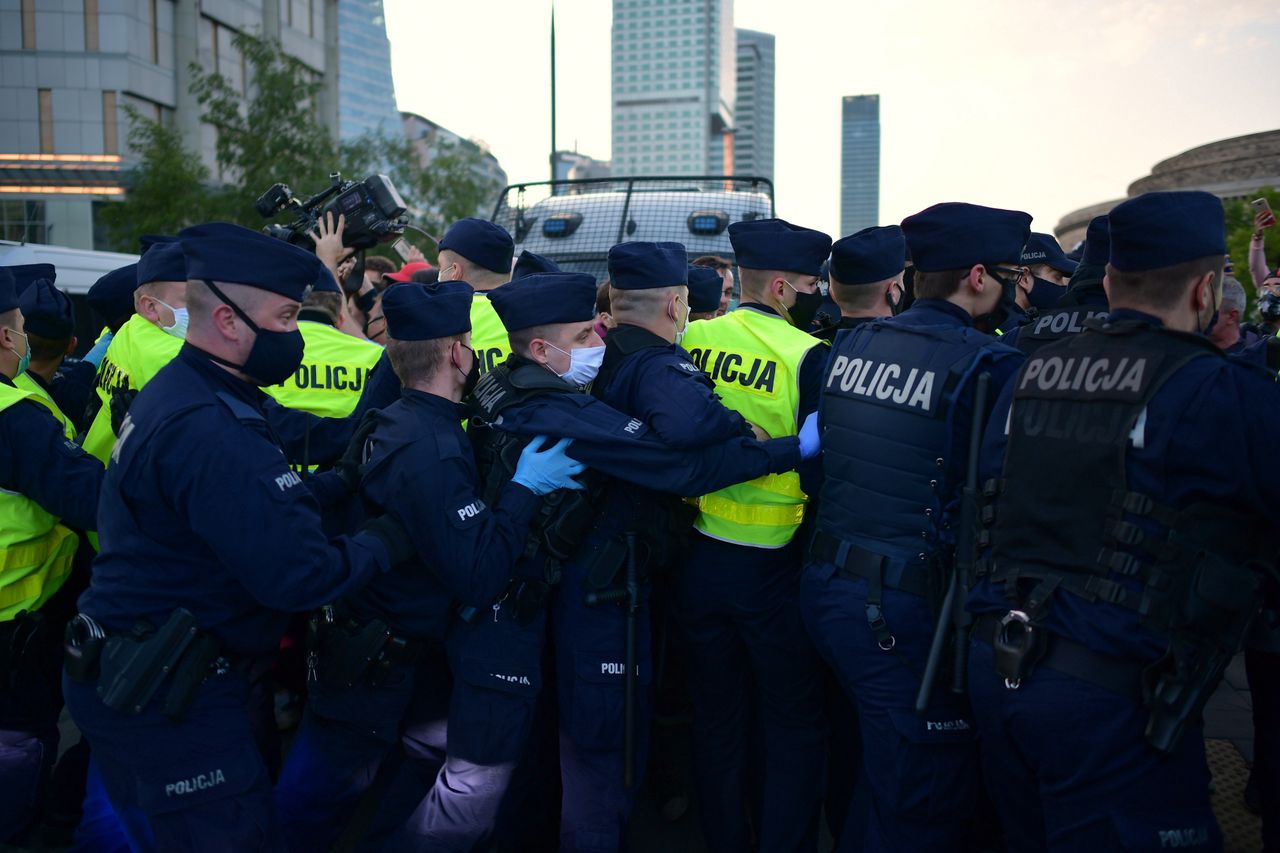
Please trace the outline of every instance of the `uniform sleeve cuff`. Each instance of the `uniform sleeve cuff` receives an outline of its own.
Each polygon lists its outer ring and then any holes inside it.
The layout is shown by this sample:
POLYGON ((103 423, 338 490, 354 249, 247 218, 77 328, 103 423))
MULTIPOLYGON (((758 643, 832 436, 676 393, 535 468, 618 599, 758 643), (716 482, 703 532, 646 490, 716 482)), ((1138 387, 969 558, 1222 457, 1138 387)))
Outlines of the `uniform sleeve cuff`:
POLYGON ((781 438, 773 439, 761 443, 769 457, 769 473, 780 473, 793 470, 802 463, 798 436, 789 436, 781 438))
POLYGON ((527 523, 531 521, 539 506, 540 497, 525 486, 510 480, 503 490, 498 501, 498 508, 518 523, 527 523))

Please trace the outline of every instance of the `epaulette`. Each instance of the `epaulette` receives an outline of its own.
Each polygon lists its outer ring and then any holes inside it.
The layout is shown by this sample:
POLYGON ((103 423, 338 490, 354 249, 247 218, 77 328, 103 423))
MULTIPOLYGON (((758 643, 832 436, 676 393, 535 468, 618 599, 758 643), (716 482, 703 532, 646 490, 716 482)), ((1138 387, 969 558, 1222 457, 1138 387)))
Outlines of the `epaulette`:
POLYGON ((265 418, 259 410, 226 391, 216 392, 216 397, 224 404, 241 423, 251 424, 265 423, 265 418))

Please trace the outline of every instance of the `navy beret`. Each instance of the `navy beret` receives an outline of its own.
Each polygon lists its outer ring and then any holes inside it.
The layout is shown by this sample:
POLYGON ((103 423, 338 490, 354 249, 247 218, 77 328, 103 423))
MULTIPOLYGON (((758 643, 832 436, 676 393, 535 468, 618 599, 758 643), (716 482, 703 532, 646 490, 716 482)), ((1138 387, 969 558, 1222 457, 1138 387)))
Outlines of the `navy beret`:
POLYGON ((182 245, 177 242, 161 242, 155 244, 142 254, 137 264, 137 286, 159 281, 172 282, 187 282, 186 265, 182 245))
POLYGON ((1101 215, 1092 219, 1088 225, 1081 264, 1103 267, 1108 263, 1110 254, 1110 240, 1109 221, 1107 215, 1101 215))
POLYGON ((476 218, 464 218, 453 224, 438 243, 438 249, 452 251, 472 262, 491 271, 504 274, 511 271, 514 248, 512 237, 504 228, 494 223, 476 218))
POLYGON ((906 244, 901 227, 894 225, 869 227, 837 241, 832 245, 830 273, 840 285, 874 284, 895 277, 904 271, 906 258, 906 244))
POLYGON ((1224 210, 1221 200, 1215 195, 1201 191, 1147 192, 1117 205, 1108 216, 1110 232, 1110 264, 1122 272, 1137 272, 1158 269, 1209 256, 1226 254, 1224 210))
POLYGON ((74 310, 70 298, 56 287, 51 280, 44 278, 36 280, 19 294, 18 302, 23 314, 26 331, 41 337, 53 340, 59 340, 71 337, 74 329, 74 310))
POLYGON ((134 309, 133 295, 136 288, 137 275, 136 271, 137 263, 128 265, 111 271, 100 277, 88 291, 85 299, 91 307, 109 323, 133 313, 134 309))
POLYGON ((208 223, 184 229, 179 236, 186 263, 187 277, 191 279, 240 284, 279 294, 300 303, 314 287, 321 263, 315 255, 289 243, 243 227, 227 223, 208 223))
POLYGON ((966 269, 977 264, 1018 263, 1030 235, 1031 215, 1024 212, 992 208, 965 203, 948 202, 934 205, 903 220, 902 227, 915 267, 922 272, 933 272, 966 269))
POLYGON ((596 316, 595 305, 597 285, 594 276, 588 274, 559 272, 531 274, 489 291, 488 297, 507 331, 512 332, 537 326, 591 321, 596 316))
POLYGON ((56 281, 56 269, 53 264, 43 263, 16 265, 7 268, 13 277, 15 290, 20 295, 30 286, 37 281, 46 280, 52 283, 56 281))
POLYGON ((743 268, 792 272, 818 276, 823 263, 829 256, 832 243, 831 238, 822 232, 793 225, 781 219, 759 219, 729 224, 728 230, 738 265, 743 268))
POLYGON ((684 245, 677 242, 658 242, 634 241, 615 245, 608 251, 608 273, 611 287, 621 290, 637 290, 676 286, 687 284, 688 254, 684 245))
POLYGON ((168 235, 146 234, 139 237, 139 254, 144 255, 153 247, 170 243, 178 243, 179 237, 168 235))
POLYGON ((317 271, 316 279, 314 284, 313 293, 334 293, 341 294, 342 290, 332 272, 321 262, 317 271))
POLYGON ((0 313, 6 313, 18 307, 17 296, 12 273, 5 267, 0 267, 0 313))
POLYGON ((725 280, 716 269, 702 266, 689 266, 687 270, 688 288, 688 303, 690 311, 696 313, 707 313, 719 310, 725 280))
POLYGON ((551 259, 524 249, 516 260, 512 273, 513 279, 536 273, 551 272, 561 272, 560 267, 551 259))
POLYGON ((1051 234, 1039 232, 1032 232, 1022 252, 1021 261, 1024 265, 1046 264, 1053 269, 1066 275, 1070 275, 1075 272, 1077 264, 1068 258, 1055 237, 1051 234))
POLYGON ((431 340, 458 335, 471 330, 470 312, 474 289, 463 280, 425 284, 414 282, 398 283, 384 291, 382 305, 388 336, 394 340, 409 341, 431 340))

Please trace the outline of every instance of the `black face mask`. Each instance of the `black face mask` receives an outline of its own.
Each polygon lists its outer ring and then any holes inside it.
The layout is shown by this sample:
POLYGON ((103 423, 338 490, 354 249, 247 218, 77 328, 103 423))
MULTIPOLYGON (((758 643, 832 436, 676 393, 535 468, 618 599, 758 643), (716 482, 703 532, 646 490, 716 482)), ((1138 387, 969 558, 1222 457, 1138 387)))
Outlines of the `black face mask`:
POLYGON ((370 313, 376 303, 378 297, 378 293, 376 289, 372 288, 364 293, 356 295, 355 300, 355 305, 357 309, 367 317, 370 313))
POLYGON ((1033 278, 1033 285, 1027 296, 1031 306, 1041 313, 1054 308, 1066 289, 1049 280, 1037 276, 1033 278))
MULTIPOLYGON (((479 362, 478 355, 474 349, 468 348, 472 352, 473 358, 473 363, 471 368, 468 372, 464 374, 464 385, 462 391, 462 399, 470 397, 476 386, 480 377, 479 362)), ((463 372, 455 364, 455 368, 461 373, 463 372)))
POLYGON ((1215 310, 1211 316, 1206 326, 1201 334, 1206 337, 1210 336, 1220 318, 1220 311, 1215 310))
POLYGON ((1280 297, 1269 291, 1265 291, 1258 297, 1258 308, 1261 318, 1265 321, 1272 321, 1280 319, 1280 297))
POLYGON ((796 290, 796 299, 794 305, 787 309, 792 323, 796 328, 802 331, 808 331, 817 313, 824 301, 824 295, 819 291, 808 293, 796 290))
POLYGON ((205 281, 207 285, 219 300, 231 308, 256 335, 248 357, 243 365, 237 365, 215 358, 220 363, 238 370, 262 386, 279 385, 294 374, 302 363, 305 344, 301 332, 296 329, 291 332, 279 332, 262 329, 235 303, 226 296, 210 281, 205 281))
POLYGON ((913 265, 904 270, 901 289, 897 300, 890 306, 894 317, 910 308, 914 300, 914 277, 915 269, 913 265))
POLYGON ((1017 311, 1016 295, 1017 291, 1017 284, 1015 280, 1006 278, 988 270, 988 274, 1000 282, 1001 286, 1000 300, 990 314, 975 317, 975 324, 985 329, 992 334, 997 330, 1008 331, 1004 326, 1017 311))

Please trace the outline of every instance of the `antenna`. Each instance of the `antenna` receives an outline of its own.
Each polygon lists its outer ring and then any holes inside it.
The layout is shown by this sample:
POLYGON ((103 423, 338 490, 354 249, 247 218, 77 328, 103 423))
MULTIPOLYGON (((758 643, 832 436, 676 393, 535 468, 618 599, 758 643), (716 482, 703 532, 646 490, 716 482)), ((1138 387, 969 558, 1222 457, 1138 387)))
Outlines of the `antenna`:
POLYGON ((556 51, 554 13, 554 0, 552 0, 551 9, 550 48, 550 151, 549 158, 551 175, 550 179, 554 181, 556 177, 556 51))

